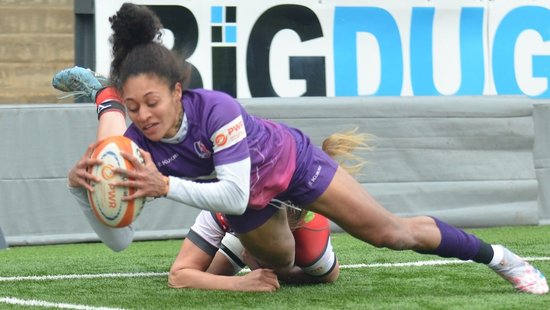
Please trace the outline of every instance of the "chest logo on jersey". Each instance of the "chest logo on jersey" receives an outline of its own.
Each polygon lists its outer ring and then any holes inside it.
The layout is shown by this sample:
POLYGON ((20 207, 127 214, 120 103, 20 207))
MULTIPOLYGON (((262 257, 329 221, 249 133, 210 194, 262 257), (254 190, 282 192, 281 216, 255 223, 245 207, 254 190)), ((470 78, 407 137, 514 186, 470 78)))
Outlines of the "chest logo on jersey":
POLYGON ((157 162, 157 167, 161 168, 160 167, 168 165, 180 156, 176 153, 169 157, 164 159, 157 162))
POLYGON ((243 140, 246 136, 246 131, 244 126, 244 122, 241 115, 239 116, 215 132, 213 136, 212 140, 214 144, 214 152, 217 152, 227 148, 243 140))
POLYGON ((199 157, 204 159, 212 157, 211 156, 211 151, 200 141, 195 141, 194 143, 194 147, 195 151, 199 157))

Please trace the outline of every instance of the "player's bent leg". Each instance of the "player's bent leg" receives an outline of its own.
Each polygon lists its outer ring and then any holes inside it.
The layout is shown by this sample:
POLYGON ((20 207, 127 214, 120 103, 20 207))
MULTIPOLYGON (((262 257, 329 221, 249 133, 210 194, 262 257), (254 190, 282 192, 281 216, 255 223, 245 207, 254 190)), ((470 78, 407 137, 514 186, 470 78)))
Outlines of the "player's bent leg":
POLYGON ((336 281, 339 277, 339 264, 337 260, 336 260, 334 265, 330 272, 322 276, 318 277, 317 276, 317 283, 332 283, 336 281))
POLYGON ((97 130, 96 137, 98 141, 111 136, 120 135, 124 135, 127 128, 125 119, 125 115, 117 112, 118 111, 109 111, 102 114, 98 122, 98 126, 97 130))
POLYGON ((295 240, 296 253, 295 263, 297 266, 304 267, 313 265, 327 250, 332 250, 330 243, 330 223, 326 217, 308 210, 305 216, 296 229, 292 232, 295 240))
POLYGON ((121 100, 116 91, 111 87, 107 87, 109 82, 107 78, 89 69, 76 66, 74 67, 65 69, 58 72, 52 77, 52 84, 54 88, 78 96, 82 96, 91 102, 96 102, 98 118, 97 140, 116 135, 122 135, 126 132, 125 109, 121 100))
POLYGON ((339 275, 339 266, 331 244, 330 235, 330 223, 327 218, 314 212, 308 211, 300 226, 293 231, 296 246, 295 265, 301 268, 303 272, 311 277, 313 283, 327 283, 336 281, 339 275))
POLYGON ((401 218, 387 211, 370 196, 355 179, 344 170, 339 168, 328 188, 309 208, 328 217, 352 235, 377 247, 385 247, 396 250, 413 250, 428 254, 433 254, 445 257, 455 257, 465 260, 474 259, 480 250, 481 245, 488 249, 489 260, 485 257, 481 258, 488 262, 492 256, 490 245, 482 243, 478 238, 437 219, 425 216, 420 216, 408 218, 401 218))
POLYGON ((420 253, 437 255, 443 257, 453 257, 487 264, 500 275, 513 284, 516 289, 522 292, 537 294, 545 294, 548 290, 547 281, 540 271, 507 250, 502 250, 502 255, 498 255, 498 247, 489 245, 475 236, 435 218, 427 217, 417 217, 406 219, 396 217, 384 209, 350 176, 343 169, 339 168, 332 182, 324 193, 312 204, 307 208, 326 216, 352 235, 375 246, 399 250, 410 249, 420 253), (499 263, 506 267, 498 267, 499 263))
POLYGON ((418 217, 411 219, 400 218, 385 209, 348 173, 339 166, 332 181, 323 194, 315 201, 306 208, 323 215, 333 221, 353 236, 377 247, 385 247, 397 250, 412 249, 433 249, 437 247, 440 241, 440 233, 433 219, 426 217, 418 217))
POLYGON ((239 239, 231 233, 226 233, 221 242, 221 245, 209 267, 208 268, 207 272, 214 274, 225 275, 231 276, 236 274, 245 267, 244 258, 244 253, 245 249, 239 239))
POLYGON ((295 247, 294 238, 289 228, 285 208, 277 210, 264 224, 250 231, 242 233, 237 233, 238 238, 247 250, 263 267, 270 268, 278 272, 285 273, 294 266, 295 247))

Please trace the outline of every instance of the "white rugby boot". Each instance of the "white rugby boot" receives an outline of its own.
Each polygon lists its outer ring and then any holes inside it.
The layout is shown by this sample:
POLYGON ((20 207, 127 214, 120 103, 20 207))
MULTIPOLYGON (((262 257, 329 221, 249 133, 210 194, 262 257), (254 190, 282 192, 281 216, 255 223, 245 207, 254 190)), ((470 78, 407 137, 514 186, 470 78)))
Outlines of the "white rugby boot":
POLYGON ((506 248, 500 245, 493 245, 493 249, 495 250, 495 257, 502 257, 499 262, 491 262, 488 266, 503 278, 512 284, 514 288, 521 292, 541 295, 546 294, 549 290, 546 278, 540 271, 527 262, 506 248))

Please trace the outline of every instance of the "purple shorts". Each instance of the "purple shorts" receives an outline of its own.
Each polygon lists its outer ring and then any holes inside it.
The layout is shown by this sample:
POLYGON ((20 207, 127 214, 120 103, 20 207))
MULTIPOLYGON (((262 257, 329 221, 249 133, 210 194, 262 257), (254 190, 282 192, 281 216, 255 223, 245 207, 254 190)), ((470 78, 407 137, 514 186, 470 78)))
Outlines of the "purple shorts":
MULTIPOLYGON (((312 144, 309 138, 300 131, 296 129, 290 128, 293 137, 296 143, 296 168, 289 185, 287 189, 283 192, 274 197, 274 198, 284 201, 290 201, 297 205, 305 207, 313 202, 324 193, 335 175, 338 165, 334 160, 318 147, 312 144)), ((238 233, 245 233, 255 229, 263 224, 277 211, 276 207, 269 205, 264 208, 258 210, 247 208, 244 214, 238 216, 230 215, 225 215, 232 230, 238 233)))
POLYGON ((310 139, 299 130, 291 128, 291 132, 295 139, 297 144, 297 156, 296 169, 287 190, 275 197, 278 199, 284 201, 288 200, 297 205, 304 207, 312 203, 323 194, 328 187, 334 176, 339 165, 320 148, 312 144, 310 139))
POLYGON ((259 227, 263 224, 272 216, 278 211, 277 207, 268 204, 265 208, 259 209, 247 208, 245 212, 241 215, 224 215, 229 225, 231 231, 238 233, 245 233, 253 230, 259 227))

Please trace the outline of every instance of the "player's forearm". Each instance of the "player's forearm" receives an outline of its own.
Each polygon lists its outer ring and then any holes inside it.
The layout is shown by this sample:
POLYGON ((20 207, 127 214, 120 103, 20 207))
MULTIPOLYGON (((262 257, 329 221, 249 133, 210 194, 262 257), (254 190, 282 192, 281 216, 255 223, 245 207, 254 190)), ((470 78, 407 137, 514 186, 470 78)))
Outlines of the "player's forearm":
POLYGON ((172 200, 183 204, 184 205, 205 210, 238 215, 245 212, 248 201, 248 194, 234 183, 230 181, 223 181, 208 183, 199 183, 174 177, 169 177, 169 191, 166 197, 172 200))
POLYGON ((250 189, 250 159, 248 158, 234 163, 216 166, 217 182, 205 183, 199 183, 174 177, 169 177, 169 189, 166 197, 170 199, 181 203, 185 205, 205 210, 221 212, 227 214, 239 215, 245 212, 248 204, 250 189))
POLYGON ((239 276, 225 276, 217 275, 194 269, 181 269, 169 272, 168 285, 173 288, 191 288, 215 290, 235 291, 239 290, 237 285, 236 285, 239 280, 239 276))

